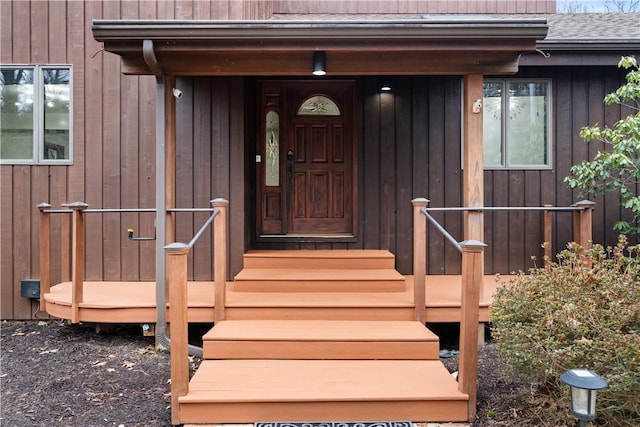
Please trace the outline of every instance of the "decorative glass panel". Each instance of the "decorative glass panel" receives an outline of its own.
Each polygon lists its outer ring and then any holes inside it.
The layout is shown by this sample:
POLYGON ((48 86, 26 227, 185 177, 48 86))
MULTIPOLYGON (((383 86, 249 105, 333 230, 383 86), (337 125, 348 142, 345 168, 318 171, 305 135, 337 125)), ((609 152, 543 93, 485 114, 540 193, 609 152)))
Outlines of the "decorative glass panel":
POLYGON ((483 130, 484 152, 484 166, 500 166, 503 164, 502 155, 502 83, 493 82, 484 84, 483 93, 483 130))
POLYGON ((266 186, 270 186, 275 187, 279 186, 279 114, 273 110, 266 113, 266 130, 265 141, 266 145, 265 150, 266 155, 265 178, 266 186))
POLYGON ((298 115, 317 116, 340 116, 341 114, 339 108, 334 101, 327 97, 320 95, 316 95, 305 100, 300 106, 297 113, 298 115))

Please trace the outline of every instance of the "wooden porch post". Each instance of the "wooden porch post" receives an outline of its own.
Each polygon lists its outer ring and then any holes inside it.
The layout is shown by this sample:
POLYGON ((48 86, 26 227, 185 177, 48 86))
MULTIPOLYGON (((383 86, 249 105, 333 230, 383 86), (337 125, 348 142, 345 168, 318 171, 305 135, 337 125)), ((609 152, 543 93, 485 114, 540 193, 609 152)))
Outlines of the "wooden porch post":
MULTIPOLYGON (((465 207, 484 207, 484 188, 483 181, 484 177, 483 156, 483 74, 470 74, 464 76, 464 100, 463 111, 464 141, 463 154, 464 159, 463 170, 463 202, 465 207)), ((468 211, 465 215, 464 235, 466 240, 484 241, 484 223, 482 211, 468 211)))
POLYGON ((214 220, 214 274, 215 302, 214 323, 225 319, 226 293, 227 269, 227 211, 229 203, 226 199, 218 198, 211 201, 212 207, 217 208, 219 211, 214 220))
POLYGON ((51 277, 51 253, 50 218, 50 214, 43 211, 52 208, 50 204, 43 202, 37 206, 40 212, 40 227, 39 231, 40 235, 39 263, 40 277, 40 310, 47 312, 46 311, 46 302, 43 296, 50 291, 51 277))
POLYGON ((72 217, 72 258, 71 262, 72 268, 71 276, 72 286, 72 312, 71 319, 72 323, 79 323, 79 304, 83 302, 84 257, 84 225, 83 210, 87 209, 88 204, 81 202, 75 202, 68 205, 69 208, 73 210, 72 217))
POLYGON ((413 225, 414 230, 413 237, 413 263, 414 297, 415 320, 425 324, 425 290, 426 260, 427 252, 426 247, 427 219, 420 210, 428 205, 429 200, 422 198, 416 198, 412 200, 414 214, 413 225))
MULTIPOLYGON (((464 231, 465 241, 461 243, 462 253, 462 290, 460 336, 459 377, 459 389, 469 395, 468 418, 471 422, 476 416, 479 309, 479 302, 484 270, 483 244, 484 238, 484 214, 482 210, 466 212, 464 219, 464 231)), ((463 203, 466 208, 480 208, 484 206, 484 171, 483 148, 483 74, 468 74, 463 77, 463 125, 464 129, 463 142, 463 203)))
POLYGON ((577 203, 574 205, 582 209, 574 213, 573 236, 574 241, 579 244, 585 249, 587 245, 592 239, 592 212, 596 203, 588 200, 584 200, 577 203))
POLYGON ((171 371, 171 416, 173 425, 181 424, 178 398, 188 393, 189 370, 188 347, 187 289, 187 258, 190 250, 188 245, 181 243, 173 243, 165 246, 167 275, 167 285, 169 289, 170 301, 171 371))
POLYGON ((476 417, 478 357, 478 342, 479 308, 480 296, 483 274, 483 251, 486 244, 475 240, 468 240, 460 243, 462 250, 462 284, 461 307, 459 367, 458 387, 461 392, 465 393, 469 396, 468 409, 468 419, 471 423, 476 417))

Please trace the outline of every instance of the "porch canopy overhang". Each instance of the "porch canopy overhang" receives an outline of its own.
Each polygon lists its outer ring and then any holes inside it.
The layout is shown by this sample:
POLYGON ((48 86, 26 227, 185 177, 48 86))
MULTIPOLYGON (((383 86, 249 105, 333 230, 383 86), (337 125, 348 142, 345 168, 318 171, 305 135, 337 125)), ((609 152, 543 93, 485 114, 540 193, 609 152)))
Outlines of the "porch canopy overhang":
POLYGON ((517 72, 520 53, 535 51, 537 41, 544 39, 548 29, 546 20, 537 18, 501 19, 478 16, 442 15, 428 18, 400 20, 362 21, 293 21, 275 20, 253 21, 99 20, 92 21, 93 38, 104 43, 104 50, 121 56, 123 73, 138 75, 151 74, 180 75, 305 76, 311 74, 313 51, 325 51, 327 76, 372 75, 461 75, 470 73, 491 74, 507 74, 517 72), (155 69, 152 70, 145 59, 149 46, 153 47, 155 69))

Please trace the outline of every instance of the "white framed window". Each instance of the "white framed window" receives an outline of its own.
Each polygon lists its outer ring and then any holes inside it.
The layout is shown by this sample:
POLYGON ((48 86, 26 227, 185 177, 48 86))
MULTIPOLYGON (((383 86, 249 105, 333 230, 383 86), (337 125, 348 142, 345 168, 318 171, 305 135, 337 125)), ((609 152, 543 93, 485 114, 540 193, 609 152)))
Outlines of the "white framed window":
POLYGON ((485 79, 483 86, 483 121, 484 165, 485 169, 551 169, 551 81, 544 79, 485 79))
POLYGON ((72 67, 68 65, 17 65, 7 66, 3 65, 0 69, 0 164, 71 164, 73 159, 72 116, 72 67))

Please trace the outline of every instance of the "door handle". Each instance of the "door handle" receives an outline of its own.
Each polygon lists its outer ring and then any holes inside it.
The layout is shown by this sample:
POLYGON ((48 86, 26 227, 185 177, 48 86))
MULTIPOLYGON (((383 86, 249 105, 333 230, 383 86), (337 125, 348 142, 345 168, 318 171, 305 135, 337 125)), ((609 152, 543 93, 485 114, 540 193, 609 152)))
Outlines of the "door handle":
POLYGON ((294 158, 294 152, 292 150, 288 150, 287 153, 287 160, 292 161, 294 158))

